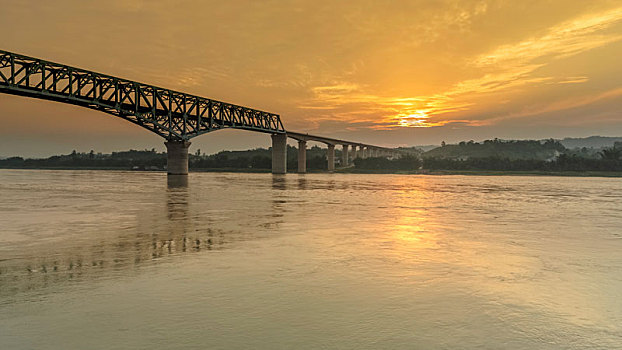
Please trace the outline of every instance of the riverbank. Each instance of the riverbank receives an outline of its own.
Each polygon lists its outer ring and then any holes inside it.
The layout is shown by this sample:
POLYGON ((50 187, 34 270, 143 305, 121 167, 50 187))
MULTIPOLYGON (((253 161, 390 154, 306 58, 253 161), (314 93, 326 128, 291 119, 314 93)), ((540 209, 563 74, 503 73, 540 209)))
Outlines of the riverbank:
MULTIPOLYGON (((587 171, 583 172, 573 171, 554 172, 550 171, 496 171, 474 170, 420 170, 416 171, 365 169, 357 169, 353 167, 336 169, 335 173, 344 174, 385 174, 408 175, 459 175, 482 176, 557 176, 580 177, 622 177, 622 172, 614 171, 587 171)), ((121 171, 164 172, 167 170, 159 169, 155 170, 143 169, 129 169, 126 167, 0 167, 0 169, 50 170, 88 170, 121 171)), ((216 172, 239 173, 270 173, 271 169, 253 169, 231 168, 202 168, 200 169, 190 169, 190 172, 216 172)), ((307 173, 327 173, 327 171, 317 170, 308 170, 307 173)), ((296 173, 294 170, 287 173, 296 173)))
POLYGON ((421 170, 413 171, 391 170, 375 170, 348 168, 336 170, 340 173, 367 174, 389 174, 412 175, 461 175, 484 176, 558 176, 581 177, 622 177, 622 172, 616 171, 587 171, 583 172, 575 171, 503 171, 481 170, 421 170))

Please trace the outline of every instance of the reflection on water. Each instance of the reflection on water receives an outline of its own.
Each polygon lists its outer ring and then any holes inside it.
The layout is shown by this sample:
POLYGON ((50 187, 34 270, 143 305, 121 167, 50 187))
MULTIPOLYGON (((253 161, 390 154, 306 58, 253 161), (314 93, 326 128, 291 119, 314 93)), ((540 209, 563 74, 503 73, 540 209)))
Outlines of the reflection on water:
POLYGON ((177 188, 187 188, 188 186, 188 176, 184 175, 168 175, 167 178, 167 182, 168 188, 169 190, 177 188))
MULTIPOLYGON (((227 220, 218 209, 204 211, 198 208, 191 208, 188 176, 170 176, 156 178, 149 186, 155 186, 155 190, 139 202, 124 207, 122 200, 117 211, 127 210, 133 216, 135 221, 115 221, 99 222, 97 217, 73 221, 79 234, 74 234, 66 227, 55 227, 41 237, 37 237, 37 232, 14 243, 6 242, 0 246, 0 298, 5 302, 12 300, 6 298, 24 291, 36 292, 40 289, 71 281, 76 282, 91 278, 111 277, 123 275, 136 268, 158 262, 169 256, 221 249, 237 241, 262 237, 256 232, 244 232, 218 221, 227 220), (165 180, 165 188, 157 185, 165 180), (53 237, 46 237, 48 233, 53 237)), ((68 188, 73 187, 67 195, 81 203, 72 208, 79 211, 81 216, 98 215, 89 211, 85 213, 81 210, 91 201, 89 193, 78 195, 83 189, 74 187, 72 182, 90 181, 92 173, 82 178, 71 172, 61 172, 62 177, 68 175, 68 188)), ((278 224, 282 208, 274 206, 275 214, 261 225, 268 230, 278 224)), ((23 191, 14 192, 16 206, 20 206, 28 213, 33 203, 17 198, 24 195, 23 191)), ((4 233, 19 233, 22 228, 8 224, 4 233)), ((104 206, 114 206, 116 198, 108 198, 104 206)), ((32 191, 31 196, 46 195, 46 189, 40 194, 32 191)), ((248 217, 235 217, 242 224, 248 217)), ((42 205, 43 212, 49 205, 42 205)), ((47 231, 43 225, 40 230, 47 231)), ((13 199, 7 199, 8 204, 13 199)))
POLYGON ((69 348, 293 348, 406 349, 417 348, 600 349, 615 348, 622 343, 622 239, 621 186, 618 179, 572 178, 357 175, 323 174, 290 175, 205 173, 175 178, 156 173, 92 171, 42 171, 0 170, 0 348, 64 349, 69 348))
POLYGON ((273 174, 272 177, 272 188, 276 190, 283 190, 287 189, 287 175, 273 174))

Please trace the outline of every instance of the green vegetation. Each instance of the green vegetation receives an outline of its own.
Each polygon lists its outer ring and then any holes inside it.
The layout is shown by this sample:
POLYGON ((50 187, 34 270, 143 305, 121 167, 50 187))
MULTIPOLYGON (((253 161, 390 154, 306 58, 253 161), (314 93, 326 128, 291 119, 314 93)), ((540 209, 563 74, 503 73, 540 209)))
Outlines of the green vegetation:
MULTIPOLYGON (((25 159, 21 157, 13 157, 0 160, 0 168, 64 169, 84 168, 88 169, 165 170, 167 160, 166 153, 153 150, 134 150, 104 154, 91 152, 87 153, 82 153, 74 151, 70 154, 40 159, 25 159)), ((271 150, 259 148, 245 151, 224 151, 211 155, 201 154, 201 150, 189 155, 189 166, 191 170, 222 170, 267 171, 271 170, 271 150)), ((325 155, 327 151, 316 146, 307 149, 307 168, 311 171, 319 171, 328 169, 325 155)), ((297 170, 297 149, 288 145, 288 170, 293 171, 297 170)))
POLYGON ((165 168, 166 162, 166 155, 163 153, 158 153, 153 149, 141 151, 132 150, 107 154, 95 153, 92 151, 88 153, 79 153, 75 151, 67 155, 62 155, 41 159, 24 159, 21 157, 13 157, 0 160, 0 168, 92 168, 115 169, 130 169, 135 168, 156 170, 165 168))
MULTIPOLYGON (((258 148, 258 149, 243 151, 222 151, 213 155, 201 155, 200 150, 189 157, 189 166, 191 170, 226 169, 248 169, 265 170, 267 171, 271 169, 271 149, 258 148)), ((325 156, 326 150, 316 146, 307 149, 307 169, 312 171, 315 170, 327 170, 327 162, 325 156)), ((287 167, 289 171, 294 171, 297 169, 298 153, 296 147, 288 146, 288 152, 287 167)))
POLYGON ((428 158, 424 158, 424 168, 430 170, 473 170, 496 171, 532 171, 553 172, 576 171, 622 171, 622 160, 618 159, 593 159, 574 156, 568 156, 563 154, 554 160, 549 161, 534 159, 514 159, 490 157, 482 158, 471 158, 463 160, 458 159, 428 158))
POLYGON ((496 139, 479 143, 471 141, 467 142, 462 142, 456 145, 445 145, 423 153, 421 159, 408 157, 396 159, 374 158, 355 160, 356 169, 365 172, 372 170, 381 170, 390 171, 394 170, 411 172, 417 169, 421 172, 435 173, 444 172, 512 172, 516 173, 525 172, 551 173, 576 172, 622 172, 622 144, 616 143, 614 147, 597 150, 585 148, 568 150, 559 142, 554 140, 538 141, 503 141, 496 139))
POLYGON ((454 145, 447 145, 433 149, 423 154, 423 158, 454 158, 458 159, 479 158, 520 159, 536 159, 545 160, 554 158, 567 150, 559 141, 551 139, 543 142, 534 140, 524 141, 502 141, 498 139, 494 139, 479 143, 472 141, 464 142, 454 145))
MULTIPOLYGON (((601 174, 622 172, 622 143, 616 142, 612 148, 581 148, 567 149, 559 142, 554 140, 536 141, 503 141, 496 139, 479 143, 471 141, 452 145, 445 145, 422 153, 414 148, 402 148, 412 154, 394 159, 379 157, 354 160, 354 167, 340 170, 344 172, 377 173, 424 173, 447 174, 457 173, 466 174, 472 173, 489 174, 601 174)), ((133 150, 109 154, 73 152, 69 154, 40 159, 26 159, 15 157, 0 160, 0 168, 106 169, 164 170, 166 166, 166 154, 153 150, 133 150)), ((188 156, 190 169, 196 171, 216 171, 220 170, 258 172, 266 172, 271 170, 271 150, 262 148, 244 151, 224 151, 211 155, 202 154, 200 150, 188 156)), ((326 150, 316 146, 307 150, 307 171, 323 171, 327 169, 326 150)), ((290 172, 296 172, 298 151, 295 147, 288 146, 288 154, 287 165, 290 172)), ((336 150, 336 159, 340 159, 341 152, 336 150)))
POLYGON ((415 156, 409 155, 394 159, 390 159, 382 157, 364 158, 366 159, 358 158, 354 160, 355 167, 356 169, 373 170, 397 170, 416 171, 421 167, 422 163, 420 159, 415 156))

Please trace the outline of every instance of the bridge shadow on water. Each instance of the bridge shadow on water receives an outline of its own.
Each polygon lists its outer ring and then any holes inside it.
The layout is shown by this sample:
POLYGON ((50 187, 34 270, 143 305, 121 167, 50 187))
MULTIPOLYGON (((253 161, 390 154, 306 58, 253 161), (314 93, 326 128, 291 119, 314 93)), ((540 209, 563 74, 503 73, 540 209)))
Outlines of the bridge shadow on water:
MULTIPOLYGON (((160 264, 176 263, 185 258, 218 250, 234 248, 245 241, 268 238, 276 233, 283 220, 285 200, 275 197, 270 207, 263 210, 259 221, 254 217, 239 217, 235 226, 223 222, 239 212, 225 213, 203 208, 201 204, 194 201, 192 193, 198 189, 186 176, 167 176, 164 195, 140 208, 132 225, 117 224, 112 232, 100 232, 94 227, 82 237, 68 237, 50 242, 30 242, 24 245, 17 243, 0 246, 0 303, 10 303, 13 296, 23 293, 33 293, 34 297, 68 285, 96 279, 119 278, 139 273, 143 270, 156 267, 160 264), (257 227, 251 231, 243 227, 257 227)), ((274 179, 272 189, 286 189, 287 185, 284 181, 274 179)))
POLYGON ((326 190, 347 190, 351 188, 350 182, 342 181, 339 182, 333 179, 310 179, 306 174, 292 175, 287 176, 285 175, 274 174, 272 177, 272 190, 315 190, 319 189, 326 190))

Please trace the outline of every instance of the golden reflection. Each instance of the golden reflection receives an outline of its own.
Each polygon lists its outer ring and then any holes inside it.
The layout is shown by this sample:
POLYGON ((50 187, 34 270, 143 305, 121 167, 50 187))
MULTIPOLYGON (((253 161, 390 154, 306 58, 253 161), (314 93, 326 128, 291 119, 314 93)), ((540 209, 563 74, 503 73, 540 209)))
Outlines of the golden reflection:
MULTIPOLYGON (((389 227, 389 231, 394 241, 397 245, 396 250, 407 255, 414 249, 418 251, 418 258, 421 258, 421 252, 427 249, 438 248, 438 233, 436 229, 439 219, 434 213, 436 212, 426 209, 429 204, 429 200, 426 196, 427 190, 424 190, 426 186, 426 179, 420 177, 415 179, 418 188, 423 190, 413 189, 412 182, 413 179, 408 179, 409 183, 404 183, 404 178, 398 178, 398 182, 394 186, 404 189, 397 194, 392 208, 393 212, 391 216, 394 220, 389 227)), ((434 258, 430 255, 426 260, 434 258)), ((431 255, 436 253, 432 252, 431 255)))
MULTIPOLYGON (((393 222, 385 226, 393 243, 392 248, 382 254, 390 254, 403 265, 415 264, 418 269, 429 269, 435 264, 443 265, 440 273, 451 271, 450 283, 472 295, 484 296, 492 300, 502 300, 509 303, 531 306, 555 315, 562 315, 566 319, 577 324, 584 324, 588 319, 606 323, 607 312, 598 301, 600 295, 608 291, 591 290, 593 298, 585 298, 585 293, 576 290, 575 284, 589 283, 591 277, 581 276, 565 266, 563 261, 542 258, 541 248, 533 239, 542 233, 536 231, 524 238, 516 236, 514 232, 508 231, 508 224, 497 214, 504 211, 490 206, 488 198, 461 198, 454 193, 447 197, 444 190, 438 192, 429 186, 424 179, 419 178, 410 182, 417 182, 421 191, 411 189, 400 192, 392 199, 394 205, 386 215, 393 222), (560 289, 567 291, 561 295, 556 289, 547 290, 542 288, 552 279, 559 279, 566 274, 571 277, 566 281, 559 281, 560 289), (470 211, 471 220, 465 220, 461 213, 465 210, 470 211), (451 203, 451 208, 444 208, 444 203, 451 203)), ((410 187, 403 183, 398 182, 395 187, 410 187)), ((445 278, 440 274, 429 278, 445 278)))
MULTIPOLYGON (((389 228, 394 241, 398 246, 397 251, 402 252, 407 254, 412 252, 412 250, 417 250, 418 254, 418 259, 422 258, 421 252, 438 247, 438 234, 434 229, 434 225, 435 218, 431 216, 422 209, 404 208, 399 208, 396 214, 397 221, 389 228)), ((432 255, 437 253, 432 252, 429 258, 433 260, 432 255)))

